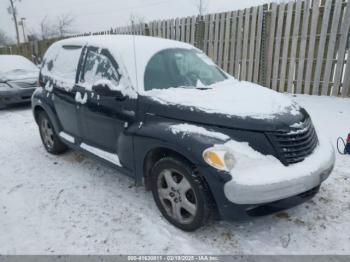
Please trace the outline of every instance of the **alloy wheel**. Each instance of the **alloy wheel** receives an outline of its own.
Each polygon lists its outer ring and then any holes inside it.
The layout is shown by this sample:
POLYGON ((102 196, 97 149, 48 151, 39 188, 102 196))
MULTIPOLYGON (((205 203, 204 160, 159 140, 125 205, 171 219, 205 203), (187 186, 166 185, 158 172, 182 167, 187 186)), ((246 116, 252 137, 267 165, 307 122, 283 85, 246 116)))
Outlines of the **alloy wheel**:
POLYGON ((54 133, 52 127, 47 118, 43 118, 41 122, 41 129, 42 137, 46 146, 49 148, 52 148, 54 145, 54 133))
POLYGON ((170 217, 182 224, 190 224, 194 219, 196 215, 197 211, 197 201, 195 193, 190 183, 183 174, 175 170, 171 169, 165 169, 159 174, 157 183, 158 195, 161 203, 170 217))

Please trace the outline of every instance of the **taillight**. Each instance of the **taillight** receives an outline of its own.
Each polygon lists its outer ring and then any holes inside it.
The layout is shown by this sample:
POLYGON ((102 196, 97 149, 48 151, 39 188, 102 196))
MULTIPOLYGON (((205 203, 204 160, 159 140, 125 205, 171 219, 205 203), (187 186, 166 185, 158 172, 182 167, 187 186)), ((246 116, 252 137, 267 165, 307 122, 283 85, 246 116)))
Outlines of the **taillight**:
POLYGON ((347 138, 347 142, 350 143, 350 133, 349 133, 347 138))

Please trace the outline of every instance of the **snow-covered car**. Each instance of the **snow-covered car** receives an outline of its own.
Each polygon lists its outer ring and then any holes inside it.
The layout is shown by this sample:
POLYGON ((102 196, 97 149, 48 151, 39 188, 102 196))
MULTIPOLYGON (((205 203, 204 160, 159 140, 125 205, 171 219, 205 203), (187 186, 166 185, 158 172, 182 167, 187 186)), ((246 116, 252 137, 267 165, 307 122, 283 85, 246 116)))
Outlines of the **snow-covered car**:
POLYGON ((62 40, 51 46, 45 55, 39 79, 42 88, 35 91, 32 98, 32 108, 46 150, 53 154, 63 153, 68 147, 75 149, 106 162, 134 179, 137 185, 145 185, 146 189, 152 190, 155 201, 163 216, 174 225, 186 231, 194 230, 205 224, 208 218, 229 219, 244 219, 272 213, 301 203, 313 197, 318 191, 321 184, 331 173, 335 162, 333 146, 324 137, 318 136, 307 112, 286 96, 255 84, 236 80, 213 63, 203 52, 188 44, 170 40, 139 36, 94 36, 62 40))
POLYGON ((38 84, 39 69, 29 60, 23 56, 15 55, 0 55, 0 108, 6 107, 6 105, 29 102, 31 101, 31 96, 38 84))

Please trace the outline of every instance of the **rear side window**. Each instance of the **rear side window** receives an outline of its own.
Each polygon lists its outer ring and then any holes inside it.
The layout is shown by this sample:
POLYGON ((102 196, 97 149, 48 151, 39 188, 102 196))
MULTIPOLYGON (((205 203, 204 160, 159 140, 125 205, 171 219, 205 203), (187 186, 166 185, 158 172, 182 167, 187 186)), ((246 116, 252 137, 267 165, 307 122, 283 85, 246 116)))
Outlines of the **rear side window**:
POLYGON ((94 85, 94 83, 100 80, 108 80, 112 82, 116 87, 119 83, 119 75, 116 70, 116 69, 110 59, 106 56, 100 53, 90 50, 89 50, 86 56, 86 60, 85 65, 83 71, 83 76, 82 80, 90 86, 94 85))
POLYGON ((62 46, 58 44, 55 44, 49 48, 45 55, 42 65, 40 77, 46 84, 47 80, 48 82, 57 84, 54 86, 66 89, 67 91, 71 90, 74 86, 76 78, 76 74, 79 61, 82 49, 82 47, 78 46, 62 46))
POLYGON ((53 60, 53 62, 51 72, 54 76, 61 78, 61 80, 65 80, 70 83, 75 83, 76 76, 77 70, 78 65, 82 49, 81 47, 62 47, 58 52, 53 60))

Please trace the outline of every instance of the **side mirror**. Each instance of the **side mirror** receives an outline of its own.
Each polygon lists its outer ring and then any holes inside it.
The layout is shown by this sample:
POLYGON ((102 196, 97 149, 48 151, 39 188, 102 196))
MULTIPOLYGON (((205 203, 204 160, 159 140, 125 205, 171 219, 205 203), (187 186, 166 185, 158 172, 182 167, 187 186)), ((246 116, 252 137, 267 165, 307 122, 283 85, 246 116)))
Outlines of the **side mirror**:
POLYGON ((122 94, 122 92, 118 90, 113 90, 106 84, 101 84, 99 83, 92 86, 92 91, 98 95, 108 97, 112 97, 118 100, 122 101, 126 99, 126 96, 122 94))

